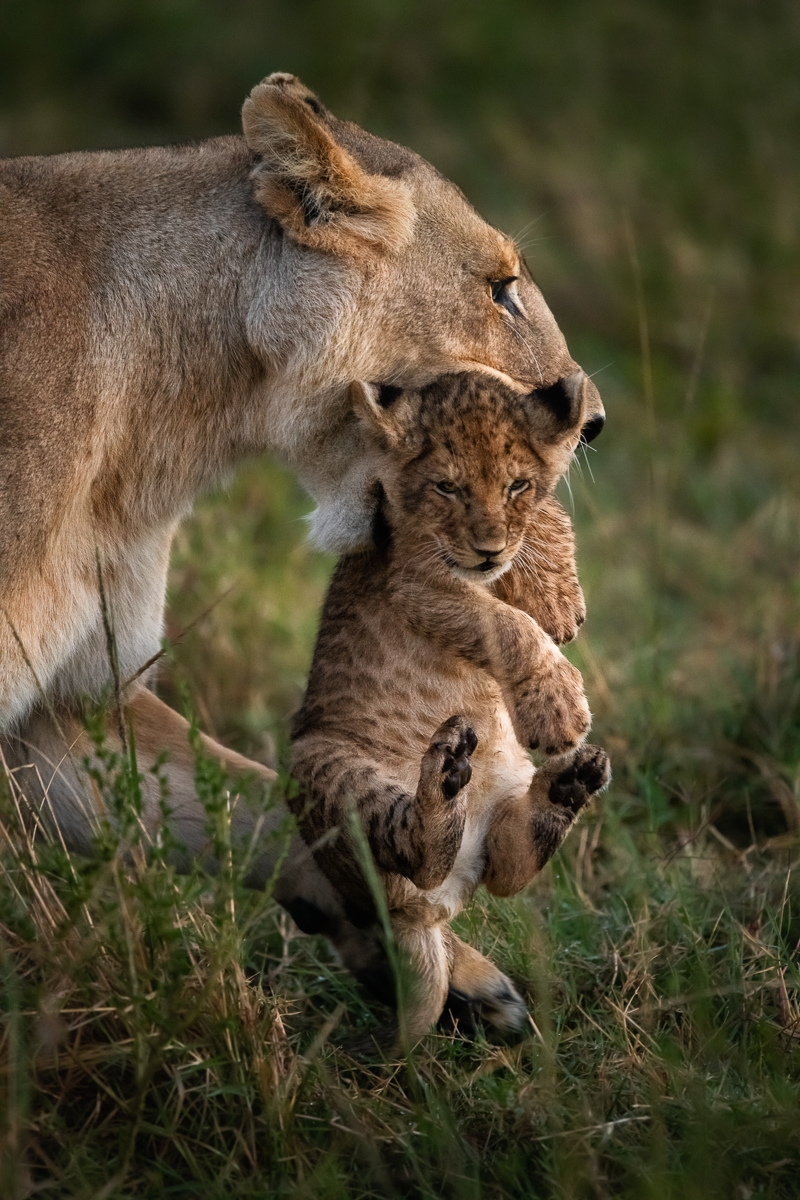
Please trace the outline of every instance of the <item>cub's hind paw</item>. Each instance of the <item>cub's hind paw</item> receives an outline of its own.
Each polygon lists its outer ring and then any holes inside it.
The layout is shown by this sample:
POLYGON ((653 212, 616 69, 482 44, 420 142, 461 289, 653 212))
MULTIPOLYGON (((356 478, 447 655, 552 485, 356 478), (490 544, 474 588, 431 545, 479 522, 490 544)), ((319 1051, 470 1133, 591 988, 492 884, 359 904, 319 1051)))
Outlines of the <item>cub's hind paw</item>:
POLYGON ((519 1036, 528 1026, 528 1012, 525 1002, 507 977, 503 975, 504 985, 498 989, 494 995, 486 996, 480 1005, 480 1016, 485 1028, 490 1032, 494 1040, 511 1040, 519 1036))
POLYGON ((608 755, 603 749, 590 745, 583 745, 578 750, 569 766, 555 776, 550 785, 548 795, 551 802, 576 814, 582 809, 595 794, 607 785, 611 777, 608 755))
POLYGON ((462 992, 451 986, 448 991, 444 1009, 437 1025, 438 1031, 451 1035, 458 1034, 462 1037, 471 1040, 475 1038, 478 1032, 479 1014, 479 1004, 462 992))
POLYGON ((472 772, 470 758, 477 745, 477 736, 463 716, 453 716, 441 725, 434 735, 427 753, 433 760, 431 765, 438 776, 438 781, 446 799, 451 800, 468 784, 472 772))
POLYGON ((524 1000, 506 976, 496 970, 496 979, 491 980, 493 987, 478 987, 474 993, 469 995, 450 984, 444 1009, 437 1026, 442 1033, 457 1034, 466 1039, 475 1039, 481 1024, 487 1037, 496 1042, 515 1040, 528 1026, 528 1013, 524 1000))

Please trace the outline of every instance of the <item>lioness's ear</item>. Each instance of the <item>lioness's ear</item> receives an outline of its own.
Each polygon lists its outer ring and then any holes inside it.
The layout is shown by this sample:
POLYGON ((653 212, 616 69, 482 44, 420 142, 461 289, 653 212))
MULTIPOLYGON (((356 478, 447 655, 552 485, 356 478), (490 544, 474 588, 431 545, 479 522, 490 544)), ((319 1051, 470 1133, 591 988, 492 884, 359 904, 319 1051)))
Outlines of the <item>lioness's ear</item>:
POLYGON ((410 421, 414 420, 400 388, 387 385, 355 381, 349 385, 349 399, 354 412, 372 432, 378 435, 378 439, 383 445, 394 449, 399 447, 405 440, 410 421))
POLYGON ((352 255, 378 249, 398 250, 410 237, 415 211, 409 188, 401 180, 367 173, 334 139, 328 114, 317 98, 292 75, 273 74, 254 88, 242 111, 244 133, 248 146, 261 160, 253 170, 256 198, 271 217, 275 218, 295 241, 324 252, 352 255))

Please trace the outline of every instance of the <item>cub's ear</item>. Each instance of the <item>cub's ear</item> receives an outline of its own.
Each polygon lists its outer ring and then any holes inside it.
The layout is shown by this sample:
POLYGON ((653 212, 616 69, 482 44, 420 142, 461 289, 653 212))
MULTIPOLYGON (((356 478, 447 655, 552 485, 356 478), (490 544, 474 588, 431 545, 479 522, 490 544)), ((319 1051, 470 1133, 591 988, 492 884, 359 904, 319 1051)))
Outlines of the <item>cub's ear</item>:
POLYGON ((526 397, 526 405, 528 416, 534 435, 545 441, 558 441, 580 431, 584 408, 585 385, 587 378, 582 370, 564 377, 549 387, 536 390, 526 397))
POLYGON ((405 443, 414 421, 414 415, 403 389, 395 386, 355 381, 349 386, 349 399, 354 412, 371 433, 375 434, 383 447, 397 449, 405 443))
POLYGON ((367 173, 334 139, 331 115, 308 89, 293 75, 273 74, 254 88, 242 111, 244 135, 248 146, 260 159, 253 171, 256 198, 269 215, 279 221, 291 239, 320 251, 352 256, 380 250, 397 251, 411 235, 415 211, 409 188, 401 180, 367 173))

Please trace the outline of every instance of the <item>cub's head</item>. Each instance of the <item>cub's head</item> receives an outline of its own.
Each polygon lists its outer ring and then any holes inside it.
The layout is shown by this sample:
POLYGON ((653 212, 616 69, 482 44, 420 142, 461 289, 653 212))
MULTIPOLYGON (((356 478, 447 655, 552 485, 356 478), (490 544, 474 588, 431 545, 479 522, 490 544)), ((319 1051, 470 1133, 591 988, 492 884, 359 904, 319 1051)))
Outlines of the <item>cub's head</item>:
POLYGON ((442 560, 460 577, 488 583, 502 575, 516 558, 535 565, 537 512, 568 468, 581 439, 588 440, 598 432, 601 419, 593 410, 581 371, 549 388, 522 394, 478 372, 444 377, 417 391, 360 383, 351 385, 351 398, 372 447, 374 471, 385 495, 383 510, 399 555, 420 562, 442 560))

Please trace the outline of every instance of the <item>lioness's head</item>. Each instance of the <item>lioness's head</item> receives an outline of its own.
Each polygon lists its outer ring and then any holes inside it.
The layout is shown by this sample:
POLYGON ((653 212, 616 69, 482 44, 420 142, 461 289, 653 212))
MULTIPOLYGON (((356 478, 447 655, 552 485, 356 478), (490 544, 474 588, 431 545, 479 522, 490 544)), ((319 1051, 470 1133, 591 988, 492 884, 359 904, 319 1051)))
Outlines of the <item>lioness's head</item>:
POLYGON ((351 396, 373 448, 375 474, 385 493, 383 512, 403 556, 442 560, 459 576, 487 583, 501 576, 518 556, 534 567, 537 556, 536 514, 569 466, 585 430, 591 435, 593 416, 587 415, 584 383, 581 374, 551 387, 524 395, 478 373, 445 377, 418 391, 380 388, 361 383, 352 385, 351 396))
MULTIPOLYGON (((243 108, 244 135, 254 157, 253 183, 256 200, 300 252, 299 267, 307 281, 322 259, 353 272, 354 290, 342 289, 333 323, 324 330, 305 293, 297 300, 299 319, 306 318, 330 344, 322 366, 333 386, 357 378, 417 388, 446 373, 479 369, 523 392, 553 387, 579 373, 560 331, 514 242, 481 219, 458 189, 416 154, 335 118, 295 76, 274 73, 254 89, 243 108)), ((583 382, 598 416, 603 409, 592 384, 583 382)), ((330 270, 319 290, 331 287, 330 270)), ((281 302, 291 306, 296 297, 284 295, 281 302)))

